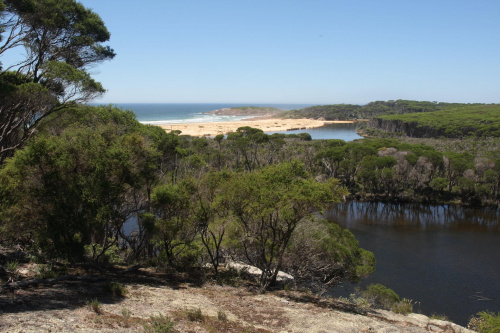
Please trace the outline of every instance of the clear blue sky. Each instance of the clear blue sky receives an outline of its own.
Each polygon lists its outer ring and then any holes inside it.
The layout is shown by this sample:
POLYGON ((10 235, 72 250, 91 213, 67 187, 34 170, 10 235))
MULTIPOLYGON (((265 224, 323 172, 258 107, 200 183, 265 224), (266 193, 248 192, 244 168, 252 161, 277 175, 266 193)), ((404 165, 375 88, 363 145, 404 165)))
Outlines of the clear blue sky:
POLYGON ((189 102, 299 103, 322 104, 345 103, 363 104, 375 100, 404 99, 455 102, 500 103, 500 1, 496 0, 308 0, 210 0, 146 0, 140 1, 80 0, 99 14, 112 34, 109 44, 117 53, 116 58, 93 69, 94 77, 102 83, 109 92, 97 102, 110 103, 139 102, 189 102))

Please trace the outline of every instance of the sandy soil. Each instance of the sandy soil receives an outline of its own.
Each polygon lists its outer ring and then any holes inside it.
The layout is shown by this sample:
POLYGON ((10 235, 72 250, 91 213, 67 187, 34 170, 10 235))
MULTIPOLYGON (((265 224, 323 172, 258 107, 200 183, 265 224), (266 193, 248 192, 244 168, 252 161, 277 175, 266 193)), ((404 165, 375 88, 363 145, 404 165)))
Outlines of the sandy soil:
POLYGON ((329 299, 321 299, 304 293, 281 291, 259 294, 250 284, 237 287, 219 285, 202 279, 179 280, 171 276, 143 269, 133 274, 116 273, 107 277, 108 281, 119 282, 126 287, 125 297, 116 297, 102 289, 106 281, 95 283, 79 281, 67 281, 48 286, 42 286, 11 290, 0 293, 0 332, 145 332, 144 325, 150 323, 150 316, 168 316, 174 323, 173 332, 379 332, 471 332, 457 325, 415 314, 404 316, 385 311, 358 309, 347 303, 329 299), (99 312, 93 311, 88 302, 95 299, 99 301, 99 312))
POLYGON ((255 128, 261 129, 265 132, 285 131, 295 129, 301 129, 321 127, 327 124, 338 123, 352 123, 352 121, 328 121, 309 119, 291 119, 269 118, 252 118, 246 120, 230 122, 189 123, 187 124, 169 124, 159 125, 164 129, 168 131, 176 130, 180 130, 182 134, 194 136, 214 136, 220 134, 225 134, 236 131, 238 127, 249 126, 255 128))

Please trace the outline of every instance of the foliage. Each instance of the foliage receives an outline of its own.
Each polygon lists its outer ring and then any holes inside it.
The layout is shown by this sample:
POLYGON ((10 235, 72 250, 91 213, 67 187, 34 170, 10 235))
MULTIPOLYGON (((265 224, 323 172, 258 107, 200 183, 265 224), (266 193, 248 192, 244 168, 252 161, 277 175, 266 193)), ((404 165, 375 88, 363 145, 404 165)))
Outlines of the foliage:
POLYGON ((103 291, 111 293, 114 297, 123 297, 127 293, 127 289, 126 288, 123 284, 116 282, 110 282, 103 285, 103 291))
POLYGON ((411 300, 404 298, 402 300, 394 304, 391 309, 393 312, 401 314, 409 314, 413 312, 413 304, 412 300, 411 300))
POLYGON ((434 313, 428 318, 433 319, 445 321, 451 321, 449 317, 444 314, 434 313))
POLYGON ((189 321, 196 322, 202 322, 204 321, 204 317, 200 308, 196 308, 198 309, 192 309, 186 310, 186 316, 189 321))
POLYGON ((470 327, 478 332, 483 333, 496 333, 500 332, 500 312, 496 314, 488 311, 478 312, 476 319, 474 327, 470 327))
POLYGON ((283 269, 294 276, 296 282, 318 292, 324 291, 326 287, 334 285, 342 281, 357 282, 361 278, 368 275, 374 271, 375 263, 373 254, 360 248, 358 242, 350 231, 342 228, 337 224, 318 219, 311 219, 298 225, 290 241, 289 250, 285 253, 283 261, 283 269))
POLYGON ((101 308, 101 304, 97 298, 95 298, 87 303, 89 308, 94 312, 98 314, 101 314, 102 310, 101 308))
POLYGON ((17 279, 18 275, 17 269, 19 264, 19 261, 15 260, 11 260, 13 261, 8 261, 5 268, 9 282, 15 281, 17 279))
POLYGON ((379 308, 387 309, 391 309, 396 303, 400 302, 400 298, 393 290, 386 287, 380 284, 370 284, 360 293, 364 298, 368 299, 372 306, 379 308))
POLYGON ((390 100, 388 101, 379 101, 371 102, 365 105, 340 104, 330 105, 319 105, 296 110, 292 110, 284 113, 283 116, 291 118, 313 118, 315 119, 322 118, 326 120, 341 120, 364 119, 370 119, 381 115, 402 114, 411 113, 428 112, 462 106, 465 104, 453 103, 443 103, 423 101, 399 100, 390 100))
POLYGON ((0 165, 17 150, 22 147, 49 115, 81 102, 85 102, 104 93, 103 87, 88 74, 87 69, 100 62, 113 58, 115 54, 111 48, 101 44, 109 40, 110 36, 103 22, 98 15, 75 0, 28 0, 24 1, 4 0, 5 7, 0 18, 0 33, 5 33, 2 37, 3 43, 0 47, 0 55, 8 51, 17 51, 23 48, 25 52, 11 64, 7 64, 5 69, 0 67, 0 165))
POLYGON ((418 113, 399 115, 388 115, 377 118, 371 124, 375 127, 385 130, 395 132, 404 132, 406 135, 416 137, 441 137, 460 138, 469 136, 476 137, 500 137, 500 131, 497 125, 500 120, 500 105, 496 104, 488 105, 463 105, 432 112, 418 113))
POLYGON ((240 256, 253 265, 261 269, 260 285, 264 288, 275 283, 277 275, 283 264, 284 255, 288 251, 290 239, 298 225, 308 217, 320 210, 328 203, 338 200, 347 193, 337 182, 333 180, 326 183, 318 183, 309 178, 302 164, 295 162, 266 167, 257 172, 239 174, 232 178, 225 192, 226 196, 225 200, 235 216, 235 226, 232 236, 235 241, 236 249, 240 256))
POLYGON ((148 141, 147 136, 138 131, 139 124, 128 114, 109 108, 81 107, 72 116, 66 115, 54 124, 70 122, 83 114, 86 121, 73 123, 51 135, 52 130, 49 126, 45 135, 40 135, 23 150, 18 152, 0 171, 2 199, 0 203, 4 229, 12 240, 25 241, 45 251, 48 256, 78 259, 83 259, 85 246, 91 246, 92 260, 99 261, 116 244, 123 225, 132 212, 140 208, 133 204, 132 198, 138 199, 146 195, 154 180, 157 160, 159 155, 148 141), (110 119, 110 115, 114 115, 115 119, 110 119))
POLYGON ((219 309, 217 316, 217 317, 219 321, 223 321, 224 322, 228 320, 227 315, 224 311, 220 310, 219 309))
POLYGON ((161 315, 163 314, 157 314, 159 315, 155 315, 151 316, 149 322, 143 325, 145 332, 150 333, 167 333, 172 331, 174 324, 174 322, 167 316, 161 315))

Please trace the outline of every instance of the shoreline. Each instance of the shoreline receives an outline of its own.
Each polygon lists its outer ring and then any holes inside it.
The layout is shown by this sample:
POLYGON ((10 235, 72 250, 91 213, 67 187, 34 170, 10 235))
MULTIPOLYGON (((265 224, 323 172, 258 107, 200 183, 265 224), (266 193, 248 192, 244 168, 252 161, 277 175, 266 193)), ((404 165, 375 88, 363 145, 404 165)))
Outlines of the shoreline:
POLYGON ((177 124, 165 124, 157 125, 167 131, 171 131, 180 130, 182 135, 199 136, 197 137, 210 136, 215 136, 219 134, 223 134, 225 135, 231 132, 235 132, 240 127, 248 126, 260 129, 266 132, 278 132, 302 129, 318 128, 328 124, 343 123, 353 123, 356 121, 330 121, 311 119, 294 119, 265 117, 254 117, 256 118, 245 119, 237 121, 217 122, 191 123, 177 124))

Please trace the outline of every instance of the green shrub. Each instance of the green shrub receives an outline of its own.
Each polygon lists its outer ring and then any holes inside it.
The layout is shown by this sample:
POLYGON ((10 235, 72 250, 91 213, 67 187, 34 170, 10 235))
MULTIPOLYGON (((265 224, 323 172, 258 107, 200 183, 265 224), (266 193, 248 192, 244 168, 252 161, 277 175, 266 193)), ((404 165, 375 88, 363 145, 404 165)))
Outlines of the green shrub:
POLYGON ((64 266, 58 268, 56 267, 51 263, 47 263, 49 264, 41 264, 37 265, 36 271, 37 271, 36 275, 38 278, 47 279, 54 278, 62 275, 67 274, 67 268, 68 267, 64 266))
MULTIPOLYGON (((108 248, 103 251, 103 246, 99 244, 94 243, 84 246, 86 256, 93 261, 106 265, 113 265, 122 264, 123 260, 120 256, 120 248, 116 245, 112 245, 108 248)), ((111 242, 114 240, 110 239, 108 240, 111 242)))
POLYGON ((351 294, 349 298, 349 300, 350 302, 355 304, 356 306, 361 308, 366 309, 370 307, 370 305, 369 301, 365 298, 356 296, 356 294, 351 294))
POLYGON ((126 292, 127 292, 126 288, 123 284, 116 282, 108 282, 110 283, 106 283, 103 287, 103 289, 105 292, 109 292, 115 297, 121 297, 125 296, 126 292))
POLYGON ((362 297, 367 299, 371 305, 377 308, 391 309, 393 305, 399 302, 400 300, 399 296, 392 290, 380 284, 370 284, 365 290, 361 292, 362 297))
POLYGON ((496 314, 488 311, 478 312, 477 317, 472 317, 469 323, 468 328, 476 331, 482 333, 500 333, 500 311, 496 314))
POLYGON ((99 302, 97 298, 96 298, 89 302, 88 301, 88 305, 91 310, 98 314, 101 314, 102 311, 100 302, 99 302))
POLYGON ((189 321, 203 322, 204 318, 200 308, 197 309, 193 310, 187 310, 186 314, 189 321))
POLYGON ((444 314, 439 314, 433 313, 430 317, 430 319, 434 319, 446 321, 450 321, 449 317, 444 314))
POLYGON ((156 316, 154 315, 150 317, 150 319, 149 323, 145 323, 143 326, 146 333, 167 333, 172 331, 174 324, 168 316, 165 316, 161 314, 159 314, 156 316))
POLYGON ((13 281, 17 279, 18 275, 17 269, 19 262, 16 260, 12 261, 7 262, 6 266, 6 270, 9 281, 13 281))
POLYGON ((401 314, 409 314, 413 312, 413 305, 412 300, 411 300, 404 298, 401 301, 394 304, 391 309, 393 312, 401 314))

